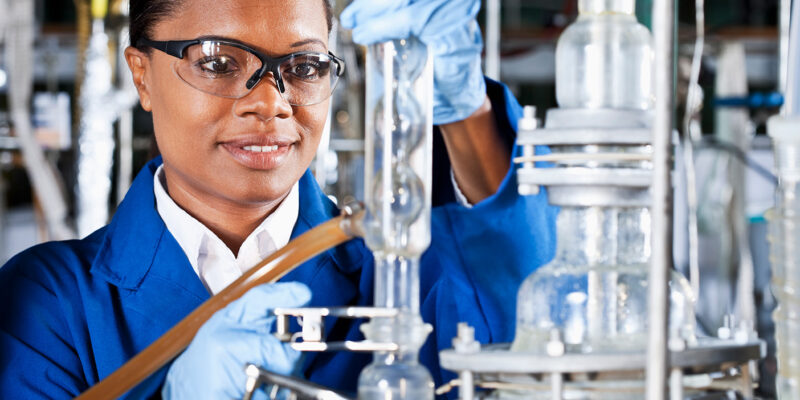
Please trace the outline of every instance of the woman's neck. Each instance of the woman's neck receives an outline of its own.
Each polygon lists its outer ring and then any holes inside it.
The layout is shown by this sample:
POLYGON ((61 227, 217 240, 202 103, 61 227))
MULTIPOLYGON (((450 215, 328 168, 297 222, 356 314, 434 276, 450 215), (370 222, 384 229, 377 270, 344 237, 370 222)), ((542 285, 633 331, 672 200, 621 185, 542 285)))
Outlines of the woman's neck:
POLYGON ((276 210, 288 193, 273 201, 254 204, 246 204, 238 203, 217 196, 205 195, 183 185, 175 184, 176 180, 170 181, 168 171, 165 171, 167 193, 177 205, 204 225, 222 240, 236 257, 238 252, 246 238, 270 215, 276 210))

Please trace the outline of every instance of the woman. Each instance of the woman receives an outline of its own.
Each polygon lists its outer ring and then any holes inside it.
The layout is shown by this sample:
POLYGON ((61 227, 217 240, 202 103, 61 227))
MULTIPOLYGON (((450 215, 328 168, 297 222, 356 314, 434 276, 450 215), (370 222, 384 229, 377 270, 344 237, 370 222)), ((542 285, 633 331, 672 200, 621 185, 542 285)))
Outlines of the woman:
MULTIPOLYGON (((323 84, 301 92, 298 85, 331 79, 341 61, 327 53, 332 11, 325 0, 197 0, 193 1, 131 0, 131 44, 125 54, 144 109, 152 113, 156 138, 162 157, 148 163, 139 174, 109 225, 80 241, 46 243, 21 253, 0 270, 0 398, 71 398, 107 376, 213 294, 293 237, 338 214, 307 171, 318 145, 328 109, 331 88, 323 84)), ((492 82, 485 86, 480 70, 480 37, 473 20, 480 3, 474 0, 422 0, 397 3, 356 0, 342 16, 343 23, 354 30, 354 39, 366 43, 414 34, 426 42, 435 55, 435 117, 450 156, 437 167, 450 182, 448 161, 461 193, 474 208, 451 202, 434 211, 431 248, 422 259, 422 317, 436 328, 420 356, 439 384, 449 377, 438 369, 437 351, 448 347, 458 321, 470 322, 482 342, 511 340, 515 291, 524 276, 553 256, 553 212, 542 197, 516 197, 513 172, 509 172, 510 145, 519 107, 506 89, 492 82)), ((209 320, 183 355, 127 395, 134 399, 163 393, 167 397, 241 397, 244 380, 242 365, 250 361, 281 373, 299 372, 309 380, 350 391, 369 356, 346 353, 308 354, 300 363, 298 354, 269 335, 268 310, 275 307, 372 304, 372 256, 359 239, 318 256, 286 276, 283 283, 256 288, 209 320)), ((332 326, 328 340, 360 337, 356 324, 342 320, 332 326)))

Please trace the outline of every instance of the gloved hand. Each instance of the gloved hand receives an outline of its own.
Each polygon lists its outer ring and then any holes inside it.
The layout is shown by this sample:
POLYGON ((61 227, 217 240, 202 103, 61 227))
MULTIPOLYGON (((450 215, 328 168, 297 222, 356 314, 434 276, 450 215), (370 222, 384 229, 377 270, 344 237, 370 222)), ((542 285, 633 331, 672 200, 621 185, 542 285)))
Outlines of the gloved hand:
POLYGON ((290 282, 261 285, 252 289, 243 296, 215 314, 203 325, 187 349, 173 363, 168 372, 166 382, 162 390, 162 397, 166 399, 226 399, 243 398, 246 379, 244 368, 247 363, 253 363, 273 372, 287 375, 292 373, 301 354, 280 341, 271 334, 275 317, 268 313, 269 309, 277 307, 302 307, 312 298, 308 287, 300 283, 290 282))
POLYGON ((353 30, 353 41, 366 45, 393 39, 401 39, 414 35, 427 45, 434 57, 434 123, 438 125, 462 120, 468 117, 484 103, 486 91, 481 65, 482 37, 475 18, 480 8, 480 0, 355 0, 339 15, 342 26, 353 30))

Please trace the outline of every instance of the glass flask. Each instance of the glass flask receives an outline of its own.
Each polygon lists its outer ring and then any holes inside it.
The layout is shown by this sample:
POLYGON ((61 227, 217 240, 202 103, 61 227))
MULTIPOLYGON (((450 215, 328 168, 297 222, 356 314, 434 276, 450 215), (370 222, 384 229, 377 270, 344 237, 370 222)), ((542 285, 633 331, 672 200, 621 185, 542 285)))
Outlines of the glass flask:
POLYGON ((773 319, 775 323, 776 357, 778 364, 778 372, 776 378, 776 390, 778 399, 800 399, 800 260, 797 249, 800 244, 800 118, 793 116, 776 116, 769 119, 767 126, 768 134, 772 138, 778 179, 775 208, 770 210, 765 214, 768 221, 768 240, 770 244, 770 258, 772 277, 772 290, 778 304, 773 313, 773 319))
MULTIPOLYGON (((520 288, 518 296, 517 328, 512 350, 542 352, 554 329, 560 330, 568 352, 582 353, 645 349, 647 332, 647 313, 648 271, 651 252, 651 218, 647 207, 596 207, 562 207, 557 220, 557 249, 555 259, 527 278, 520 288)), ((670 331, 688 339, 694 338, 694 298, 687 280, 675 271, 670 282, 670 331)))
POLYGON ((398 351, 375 353, 373 362, 362 371, 358 384, 358 399, 363 400, 434 400, 434 385, 430 373, 418 360, 418 353, 431 330, 430 325, 423 322, 419 313, 419 259, 430 243, 430 233, 433 75, 432 60, 424 44, 414 37, 371 45, 368 49, 366 69, 366 110, 365 199, 367 214, 364 221, 365 242, 375 256, 375 279, 374 302, 376 307, 396 308, 399 312, 397 318, 375 318, 360 327, 367 340, 378 343, 396 343, 398 351))
POLYGON ((556 51, 556 97, 560 108, 595 108, 650 109, 654 103, 652 92, 652 65, 653 61, 652 38, 649 30, 638 22, 635 16, 635 0, 578 0, 579 15, 576 21, 563 32, 558 41, 556 51))
MULTIPOLYGON (((559 333, 567 353, 578 354, 645 351, 648 331, 647 299, 648 295, 648 274, 651 251, 651 216, 647 207, 562 206, 557 219, 557 248, 554 260, 536 271, 523 282, 518 293, 516 333, 510 350, 546 354, 546 347, 556 329, 559 333)), ((688 281, 674 270, 669 285, 670 310, 669 327, 672 337, 682 337, 690 343, 695 341, 694 297, 688 281)), ((605 391, 601 396, 591 391, 571 393, 569 398, 584 399, 626 399, 641 398, 642 393, 623 391, 605 391)), ((550 393, 527 393, 507 392, 503 398, 549 398, 550 393)))

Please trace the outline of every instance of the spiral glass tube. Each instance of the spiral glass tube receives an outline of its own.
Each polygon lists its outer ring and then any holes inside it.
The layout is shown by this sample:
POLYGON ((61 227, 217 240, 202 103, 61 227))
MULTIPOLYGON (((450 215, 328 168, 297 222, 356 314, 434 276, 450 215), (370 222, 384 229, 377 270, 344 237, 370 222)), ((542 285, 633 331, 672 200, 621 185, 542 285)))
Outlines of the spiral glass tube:
POLYGON ((430 215, 432 128, 432 99, 433 85, 432 62, 426 47, 417 39, 412 37, 372 45, 368 48, 366 74, 366 144, 365 191, 367 214, 365 221, 365 240, 375 257, 375 306, 400 309, 398 318, 375 318, 361 328, 369 341, 398 343, 399 351, 376 353, 373 363, 363 370, 359 380, 358 399, 433 399, 433 384, 430 374, 418 361, 418 352, 431 329, 419 316, 419 258, 430 242, 430 215))

